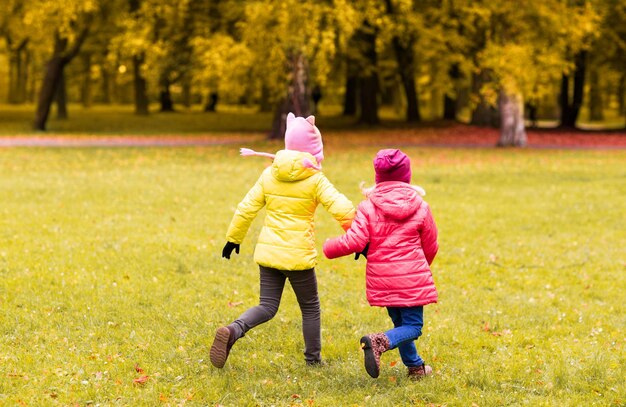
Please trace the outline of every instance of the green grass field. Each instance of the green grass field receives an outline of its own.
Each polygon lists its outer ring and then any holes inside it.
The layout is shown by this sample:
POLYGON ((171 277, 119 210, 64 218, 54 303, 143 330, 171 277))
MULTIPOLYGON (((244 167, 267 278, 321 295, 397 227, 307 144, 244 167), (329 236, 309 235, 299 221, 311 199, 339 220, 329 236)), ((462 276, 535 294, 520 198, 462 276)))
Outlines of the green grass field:
MULTIPOLYGON (((625 293, 626 289, 626 151, 461 149, 402 147, 413 159, 413 182, 425 187, 440 233, 440 251, 432 269, 440 294, 440 303, 426 307, 424 335, 416 342, 421 355, 434 367, 435 375, 417 383, 408 380, 397 351, 385 353, 380 379, 372 379, 364 372, 358 341, 361 335, 391 328, 384 309, 368 307, 364 291, 364 263, 348 257, 332 262, 321 257, 317 269, 322 308, 323 368, 307 368, 304 363, 299 311, 293 293, 287 288, 278 315, 237 342, 224 369, 215 369, 207 358, 214 331, 257 302, 259 273, 251 255, 262 219, 255 220, 240 254, 228 261, 220 257, 225 232, 235 207, 267 163, 261 158, 239 158, 237 144, 202 148, 89 149, 0 149, 0 405, 66 405, 375 406, 426 405, 471 406, 529 405, 536 406, 626 405, 625 293)), ((325 173, 356 205, 360 180, 373 181, 372 158, 380 145, 342 147, 339 135, 327 140, 325 173)), ((318 244, 342 231, 322 207, 318 212, 318 244)), ((263 151, 277 149, 275 144, 242 145, 263 151)))
MULTIPOLYGON (((138 116, 133 113, 133 107, 129 105, 96 105, 89 108, 74 104, 69 105, 69 120, 57 120, 55 109, 50 114, 45 133, 33 131, 35 105, 16 105, 0 104, 0 136, 31 135, 63 135, 78 136, 101 135, 122 136, 126 135, 143 136, 182 135, 186 136, 203 135, 211 133, 266 133, 271 130, 273 113, 258 112, 256 107, 218 105, 218 113, 204 113, 199 105, 188 108, 178 105, 174 113, 160 113, 157 105, 151 105, 151 114, 147 116, 138 116)), ((341 116, 341 105, 321 105, 317 120, 325 134, 330 130, 369 132, 372 128, 357 125, 355 118, 341 116)), ((417 125, 407 123, 402 119, 403 110, 389 106, 383 106, 378 110, 383 128, 425 127, 432 126, 428 109, 422 109, 426 121, 417 125)), ((613 111, 607 111, 604 122, 589 122, 587 110, 582 109, 578 124, 581 129, 592 129, 596 130, 625 128, 624 117, 613 111)), ((540 121, 540 127, 555 127, 559 123, 554 120, 540 121)), ((469 122, 469 112, 461 111, 458 118, 463 122, 469 122)))

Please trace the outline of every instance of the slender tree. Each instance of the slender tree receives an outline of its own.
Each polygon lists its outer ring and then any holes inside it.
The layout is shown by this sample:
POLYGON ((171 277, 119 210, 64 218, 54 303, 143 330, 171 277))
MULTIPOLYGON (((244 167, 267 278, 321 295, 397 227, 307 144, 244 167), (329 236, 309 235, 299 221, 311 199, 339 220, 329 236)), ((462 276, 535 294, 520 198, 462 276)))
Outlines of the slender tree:
POLYGON ((28 75, 30 66, 30 44, 31 40, 30 31, 24 23, 24 18, 26 10, 26 5, 24 0, 7 0, 7 2, 0 6, 0 36, 4 37, 8 54, 9 71, 8 80, 8 102, 14 104, 24 103, 27 98, 27 86, 29 79, 28 75))
POLYGON ((46 63, 44 77, 39 92, 34 124, 36 130, 45 130, 51 106, 61 82, 66 65, 79 53, 80 49, 87 37, 94 12, 98 4, 94 2, 84 3, 77 0, 68 1, 61 4, 54 2, 50 3, 42 0, 33 0, 31 12, 36 13, 41 20, 37 20, 42 26, 42 33, 48 32, 52 37, 52 52, 46 63), (48 29, 43 31, 44 27, 48 29))
POLYGON ((413 46, 417 43, 418 37, 417 29, 421 24, 421 20, 415 9, 415 2, 385 0, 386 13, 394 23, 393 25, 392 45, 398 67, 398 71, 406 99, 406 111, 405 115, 408 122, 413 122, 420 121, 421 115, 420 115, 416 83, 415 79, 417 70, 416 61, 416 55, 413 46))
POLYGON ((257 81, 256 90, 259 95, 263 89, 275 107, 273 124, 270 138, 282 138, 284 134, 286 115, 290 111, 299 116, 306 116, 310 114, 310 84, 312 78, 316 84, 324 85, 329 73, 335 53, 335 27, 339 13, 333 13, 329 2, 287 0, 280 3, 269 3, 262 1, 247 2, 244 9, 245 15, 241 33, 242 41, 252 53, 253 59, 251 73, 257 81))

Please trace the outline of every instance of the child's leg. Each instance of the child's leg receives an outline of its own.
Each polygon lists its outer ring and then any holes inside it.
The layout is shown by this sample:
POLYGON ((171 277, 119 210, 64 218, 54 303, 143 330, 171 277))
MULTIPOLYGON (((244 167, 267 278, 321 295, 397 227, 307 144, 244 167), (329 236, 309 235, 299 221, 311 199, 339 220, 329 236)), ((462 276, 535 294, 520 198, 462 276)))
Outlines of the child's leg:
POLYGON ((235 340, 244 336, 246 332, 258 325, 267 322, 275 316, 279 307, 286 278, 282 272, 276 269, 259 266, 260 270, 260 301, 258 305, 247 310, 237 318, 234 322, 229 325, 233 330, 235 340))
POLYGON ((392 320, 395 328, 385 332, 385 334, 388 338, 390 343, 390 349, 398 348, 403 363, 408 367, 422 366, 424 362, 417 352, 414 342, 422 333, 423 321, 423 306, 418 307, 387 307, 388 313, 392 320))
POLYGON ((304 353, 307 364, 315 364, 321 361, 321 315, 316 276, 314 269, 298 271, 286 271, 285 273, 289 279, 298 301, 302 314, 302 327, 305 345, 305 351, 304 353))
POLYGON ((219 368, 223 367, 229 355, 231 348, 238 339, 244 336, 246 332, 256 326, 269 320, 274 317, 278 309, 280 302, 286 278, 280 271, 273 269, 260 266, 260 304, 247 310, 236 320, 226 327, 219 327, 210 350, 210 359, 212 364, 219 368))

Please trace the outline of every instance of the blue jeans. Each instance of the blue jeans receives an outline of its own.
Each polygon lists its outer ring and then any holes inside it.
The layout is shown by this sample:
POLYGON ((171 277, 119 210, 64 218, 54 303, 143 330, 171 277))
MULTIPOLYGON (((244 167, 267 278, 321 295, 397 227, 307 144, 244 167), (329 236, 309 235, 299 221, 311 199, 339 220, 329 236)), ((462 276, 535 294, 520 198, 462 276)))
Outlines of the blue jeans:
POLYGON ((387 311, 393 322, 394 328, 385 332, 385 334, 389 340, 390 344, 390 349, 398 348, 402 360, 405 366, 410 367, 414 367, 421 366, 424 362, 417 352, 414 341, 421 336, 423 324, 423 306, 415 307, 387 307, 387 311))

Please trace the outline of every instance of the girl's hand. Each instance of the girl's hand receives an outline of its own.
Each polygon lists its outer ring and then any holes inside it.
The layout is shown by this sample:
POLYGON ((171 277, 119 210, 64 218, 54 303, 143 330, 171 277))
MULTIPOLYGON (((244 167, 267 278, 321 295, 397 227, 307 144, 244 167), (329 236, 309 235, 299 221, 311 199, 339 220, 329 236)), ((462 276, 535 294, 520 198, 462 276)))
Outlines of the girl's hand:
POLYGON ((361 252, 357 252, 356 251, 354 260, 358 260, 359 256, 363 255, 362 256, 367 259, 367 256, 369 248, 369 241, 361 252))
POLYGON ((231 242, 227 242, 222 251, 222 257, 230 260, 230 256, 233 250, 235 250, 237 254, 239 254, 240 246, 240 244, 233 243, 231 242))

